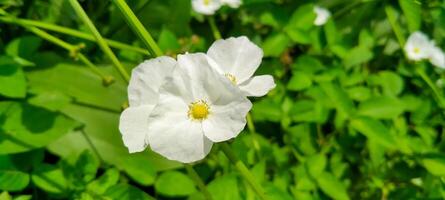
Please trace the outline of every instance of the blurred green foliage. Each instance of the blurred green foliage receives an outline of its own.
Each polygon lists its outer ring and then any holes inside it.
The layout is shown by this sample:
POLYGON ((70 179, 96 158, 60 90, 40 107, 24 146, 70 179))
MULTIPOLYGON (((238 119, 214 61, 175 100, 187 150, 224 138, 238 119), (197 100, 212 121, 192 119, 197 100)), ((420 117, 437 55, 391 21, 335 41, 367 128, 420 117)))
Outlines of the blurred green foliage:
MULTIPOLYGON (((225 7, 214 17, 223 37, 246 35, 264 49, 265 57, 257 74, 274 74, 277 87, 266 97, 255 100, 252 112, 257 134, 251 134, 247 129, 230 145, 265 188, 270 199, 282 200, 293 199, 445 199, 445 168, 444 107, 439 103, 428 84, 417 72, 425 73, 443 96, 444 72, 425 62, 415 63, 406 60, 399 42, 416 30, 421 30, 433 38, 440 47, 445 48, 445 2, 440 0, 401 0, 395 1, 373 0, 326 0, 316 1, 274 0, 244 0, 241 8, 235 10, 225 7), (332 18, 323 26, 314 26, 314 5, 324 6, 332 12, 332 18)), ((169 161, 148 150, 142 153, 129 154, 123 144, 117 127, 120 111, 126 100, 126 85, 94 42, 55 32, 50 33, 71 44, 85 44, 81 51, 106 74, 114 77, 117 81, 109 86, 103 86, 101 78, 63 49, 30 33, 22 25, 4 19, 14 17, 69 27, 89 34, 66 0, 0 0, 0 15, 0 192, 0 200, 55 199, 203 199, 204 197, 179 163, 169 161)), ((173 56, 179 53, 205 51, 214 40, 204 16, 193 13, 189 0, 133 0, 127 2, 167 54, 173 56)), ((215 200, 257 199, 254 193, 216 146, 208 157, 194 166, 215 200)), ((144 47, 126 24, 119 10, 109 1, 81 1, 82 5, 104 37, 134 46, 144 47)), ((128 70, 150 56, 125 49, 113 49, 128 70)))

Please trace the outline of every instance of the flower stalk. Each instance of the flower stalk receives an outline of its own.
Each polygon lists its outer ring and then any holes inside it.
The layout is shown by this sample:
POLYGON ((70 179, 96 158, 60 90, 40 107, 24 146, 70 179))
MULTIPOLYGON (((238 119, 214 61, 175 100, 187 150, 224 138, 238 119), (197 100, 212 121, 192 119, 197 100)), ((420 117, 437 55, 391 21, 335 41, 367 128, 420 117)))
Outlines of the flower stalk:
POLYGON ((212 31, 213 35, 216 40, 221 39, 222 39, 221 33, 220 32, 216 25, 215 20, 213 16, 209 16, 208 19, 209 24, 212 31))
POLYGON ((101 49, 110 59, 114 65, 125 81, 129 81, 130 77, 128 73, 113 52, 99 32, 86 13, 77 0, 69 0, 69 2, 73 8, 75 12, 81 19, 89 29, 92 33, 101 49))
POLYGON ((260 199, 265 200, 269 199, 266 196, 264 191, 260 184, 256 181, 253 175, 240 159, 239 160, 235 154, 231 149, 231 148, 228 143, 221 143, 221 148, 224 153, 243 177, 246 180, 256 193, 260 199))
POLYGON ((125 0, 112 0, 119 9, 125 18, 128 24, 131 28, 138 36, 149 50, 151 54, 156 56, 157 57, 162 56, 163 54, 162 50, 160 48, 154 40, 148 31, 147 31, 131 9, 126 3, 125 0))
POLYGON ((194 170, 193 166, 189 164, 184 164, 185 167, 187 172, 192 179, 194 180, 198 187, 204 195, 205 199, 210 200, 212 200, 212 196, 211 195, 207 189, 204 182, 203 181, 200 177, 198 173, 194 170))

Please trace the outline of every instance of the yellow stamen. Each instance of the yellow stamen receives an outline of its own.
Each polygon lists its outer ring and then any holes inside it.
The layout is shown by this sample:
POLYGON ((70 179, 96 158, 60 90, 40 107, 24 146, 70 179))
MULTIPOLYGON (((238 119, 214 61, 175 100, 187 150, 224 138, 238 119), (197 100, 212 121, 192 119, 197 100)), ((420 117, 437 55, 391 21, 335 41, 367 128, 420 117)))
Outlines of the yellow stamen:
POLYGON ((198 101, 191 103, 189 106, 188 116, 193 120, 197 120, 201 121, 207 118, 210 113, 210 108, 206 102, 207 101, 202 100, 198 100, 198 101))
POLYGON ((211 0, 204 0, 204 5, 206 5, 206 6, 210 4, 211 0))
POLYGON ((419 52, 420 54, 420 49, 416 47, 414 49, 414 53, 418 54, 419 52))
POLYGON ((236 77, 230 74, 224 74, 232 83, 233 85, 237 85, 237 82, 236 77))

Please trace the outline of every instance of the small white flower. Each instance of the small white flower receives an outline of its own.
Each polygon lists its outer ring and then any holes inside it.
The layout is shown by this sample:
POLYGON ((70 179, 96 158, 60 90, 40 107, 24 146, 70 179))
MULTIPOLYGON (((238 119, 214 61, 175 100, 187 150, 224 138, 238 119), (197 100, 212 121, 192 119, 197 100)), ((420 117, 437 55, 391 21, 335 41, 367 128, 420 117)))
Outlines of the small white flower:
POLYGON ((237 136, 242 130, 246 123, 246 116, 252 105, 250 101, 235 87, 225 78, 221 76, 209 66, 206 55, 201 53, 179 55, 177 65, 173 71, 172 76, 167 78, 165 83, 159 91, 159 101, 152 111, 148 120, 146 121, 148 128, 146 140, 149 144, 152 150, 172 160, 188 163, 203 159, 209 153, 213 142, 219 142, 228 140, 237 136))
POLYGON ((314 6, 314 11, 316 14, 316 18, 314 22, 315 25, 320 26, 324 25, 327 22, 331 15, 330 11, 325 8, 317 6, 314 6))
POLYGON ((146 61, 142 63, 132 70, 132 75, 129 84, 128 89, 129 107, 123 111, 120 117, 119 129, 122 135, 123 142, 128 149, 130 153, 143 151, 147 145, 145 139, 148 128, 148 119, 151 112, 155 105, 158 103, 159 89, 167 76, 170 76, 177 61, 169 57, 163 56, 146 61))
POLYGON ((227 5, 233 8, 237 8, 242 4, 241 0, 222 0, 220 1, 224 4, 222 5, 227 5))
POLYGON ((428 58, 430 54, 431 50, 434 46, 433 44, 426 35, 421 32, 414 32, 409 36, 404 48, 406 54, 408 58, 408 59, 412 60, 417 61, 428 58))
POLYGON ((198 13, 206 15, 213 15, 222 5, 221 1, 219 0, 192 0, 192 6, 194 10, 198 13))
POLYGON ((272 76, 266 75, 256 76, 252 77, 254 73, 260 65, 263 54, 263 50, 253 43, 245 36, 235 38, 221 39, 214 42, 207 52, 209 62, 214 69, 222 75, 226 76, 233 84, 238 86, 245 96, 262 96, 266 94, 275 87, 275 84, 272 76))
POLYGON ((441 68, 445 68, 445 56, 444 52, 438 47, 434 46, 430 48, 429 55, 429 59, 431 63, 432 64, 437 67, 441 68))

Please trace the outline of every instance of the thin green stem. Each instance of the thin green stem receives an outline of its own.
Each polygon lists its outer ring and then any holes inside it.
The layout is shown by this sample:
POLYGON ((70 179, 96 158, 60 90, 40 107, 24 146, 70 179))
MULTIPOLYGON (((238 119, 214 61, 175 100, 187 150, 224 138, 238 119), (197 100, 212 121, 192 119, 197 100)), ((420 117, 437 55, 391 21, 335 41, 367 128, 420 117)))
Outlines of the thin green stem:
POLYGON ((212 200, 212 196, 211 195, 207 189, 204 182, 202 180, 199 175, 194 169, 192 165, 188 164, 184 164, 185 167, 187 172, 189 175, 195 182, 203 194, 206 200, 212 200))
POLYGON ((260 199, 265 200, 269 199, 266 196, 264 191, 260 184, 257 182, 252 174, 242 161, 238 159, 234 152, 232 151, 230 146, 229 145, 229 144, 225 142, 221 144, 221 148, 224 153, 227 157, 234 165, 243 177, 249 184, 256 193, 260 199))
POLYGON ((208 19, 209 24, 212 31, 213 35, 216 40, 221 39, 222 39, 222 37, 220 31, 218 29, 218 27, 217 27, 213 16, 209 16, 208 19))
POLYGON ((122 76, 124 80, 128 82, 130 78, 129 74, 128 73, 125 69, 123 65, 121 64, 117 58, 104 39, 99 32, 86 13, 77 0, 69 0, 70 3, 76 13, 82 20, 90 30, 95 38, 98 44, 102 50, 110 59, 113 63, 117 70, 122 76))
POLYGON ((87 59, 83 54, 79 52, 80 48, 79 46, 76 46, 68 43, 46 32, 35 27, 26 27, 25 25, 25 28, 40 37, 67 50, 73 58, 79 58, 81 62, 82 62, 86 65, 96 74, 101 77, 105 84, 110 84, 112 83, 114 79, 113 77, 109 75, 105 75, 102 71, 99 70, 97 66, 87 59))
POLYGON ((385 8, 385 12, 387 16, 388 21, 389 21, 393 31, 398 41, 401 48, 403 49, 405 42, 405 38, 404 38, 402 30, 397 21, 396 17, 396 12, 393 7, 389 6, 391 5, 386 5, 385 8))
POLYGON ((419 76, 424 80, 431 89, 436 97, 437 100, 439 105, 441 108, 445 108, 445 100, 443 96, 440 91, 429 77, 422 68, 419 67, 421 66, 414 66, 416 67, 416 71, 419 76))
MULTIPOLYGON (((24 26, 33 26, 44 29, 57 32, 79 38, 91 41, 96 41, 96 40, 93 35, 79 31, 73 29, 44 22, 32 20, 16 18, 12 17, 0 17, 0 21, 7 23, 16 24, 24 26)), ((105 39, 106 43, 112 47, 119 49, 132 51, 147 55, 151 54, 146 50, 142 48, 132 46, 127 44, 112 40, 108 39, 105 39)))
POLYGON ((248 113, 247 116, 247 126, 252 136, 252 139, 253 145, 256 151, 259 152, 261 147, 258 141, 258 137, 257 136, 255 127, 250 113, 248 113))
POLYGON ((150 51, 152 54, 158 57, 163 55, 163 53, 148 31, 147 31, 131 9, 126 3, 125 0, 112 0, 119 9, 125 18, 128 24, 131 28, 138 36, 150 51))

